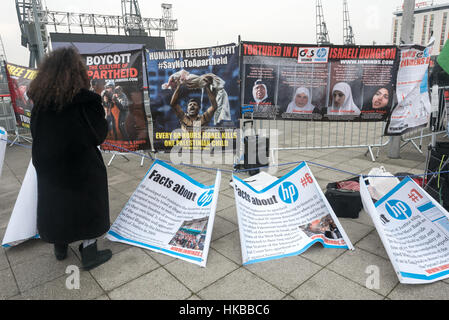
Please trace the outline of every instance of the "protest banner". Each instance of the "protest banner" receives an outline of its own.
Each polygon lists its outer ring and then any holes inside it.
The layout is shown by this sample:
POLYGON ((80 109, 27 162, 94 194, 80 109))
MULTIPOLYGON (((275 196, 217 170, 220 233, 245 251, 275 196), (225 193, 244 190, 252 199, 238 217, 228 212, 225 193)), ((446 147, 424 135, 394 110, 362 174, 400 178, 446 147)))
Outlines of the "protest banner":
POLYGON ((3 165, 4 161, 7 143, 7 134, 6 130, 2 127, 0 127, 0 177, 1 179, 3 165))
POLYGON ((151 167, 140 184, 111 227, 106 236, 109 240, 126 243, 168 255, 205 267, 212 233, 221 177, 220 170, 216 174, 215 184, 211 186, 205 186, 173 167, 157 159, 151 167))
POLYGON ((242 89, 243 93, 242 106, 254 105, 253 117, 264 119, 277 119, 327 121, 384 121, 391 108, 398 64, 398 51, 396 46, 325 46, 252 42, 242 42, 242 89))
POLYGON ((428 69, 432 54, 434 41, 430 41, 432 42, 426 47, 416 45, 400 46, 400 63, 397 75, 397 83, 396 88, 397 104, 389 115, 385 129, 385 135, 391 136, 404 134, 414 128, 427 125, 431 112, 431 106, 428 85, 428 69))
POLYGON ((238 47, 234 44, 220 46, 194 49, 188 49, 157 51, 151 50, 147 52, 147 60, 149 92, 153 122, 154 142, 154 148, 159 151, 169 151, 174 147, 190 151, 213 150, 235 150, 237 139, 237 128, 239 128, 240 107, 239 96, 239 70, 238 47))
POLYGON ((318 241, 326 248, 354 249, 349 239, 305 161, 288 173, 271 184, 267 178, 268 185, 263 187, 258 180, 259 191, 249 183, 233 175, 234 191, 238 217, 243 264, 249 264, 301 254, 318 241))
POLYGON ((144 107, 143 80, 143 71, 142 50, 134 50, 130 51, 114 52, 98 54, 82 54, 88 70, 88 75, 91 82, 91 90, 101 95, 103 105, 106 115, 106 119, 108 123, 108 134, 105 141, 101 146, 101 150, 124 152, 128 151, 146 150, 150 148, 147 119, 144 107))
POLYGON ((17 245, 27 240, 34 238, 39 238, 37 227, 37 177, 36 172, 31 159, 27 170, 12 213, 1 245, 4 247, 9 247, 17 245))
POLYGON ((407 284, 418 284, 435 282, 449 277, 449 214, 441 205, 430 196, 412 179, 408 177, 403 180, 381 199, 374 203, 373 202, 365 180, 361 176, 360 181, 360 192, 364 208, 373 221, 378 233, 400 282, 407 284))
POLYGON ((6 63, 6 72, 11 99, 11 100, 16 118, 17 127, 30 128, 31 112, 33 105, 32 100, 26 95, 30 84, 37 74, 37 70, 17 65, 10 63, 6 63))

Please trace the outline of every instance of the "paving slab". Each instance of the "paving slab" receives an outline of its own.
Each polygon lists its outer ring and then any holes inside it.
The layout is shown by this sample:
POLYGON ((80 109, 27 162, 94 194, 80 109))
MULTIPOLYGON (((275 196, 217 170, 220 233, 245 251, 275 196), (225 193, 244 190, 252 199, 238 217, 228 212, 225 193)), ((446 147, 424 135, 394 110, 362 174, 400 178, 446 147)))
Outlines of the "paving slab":
POLYGON ((321 266, 325 266, 332 262, 338 257, 348 251, 344 249, 324 248, 321 243, 316 243, 303 253, 302 252, 301 257, 305 258, 321 266))
POLYGON ((377 267, 379 271, 379 288, 375 288, 372 290, 384 296, 385 296, 397 285, 399 281, 390 261, 381 257, 372 254, 361 249, 357 249, 353 251, 348 251, 336 259, 330 264, 326 268, 339 274, 363 286, 366 286, 372 274, 371 267, 377 267))
POLYGON ((15 296, 20 293, 13 274, 10 268, 6 268, 8 269, 0 270, 0 300, 4 300, 15 296))
POLYGON ((403 284, 399 284, 387 297, 393 300, 449 300, 449 284, 443 281, 439 281, 431 284, 409 285, 403 284))
POLYGON ((270 284, 243 268, 240 268, 214 283, 213 284, 197 293, 200 298, 210 300, 278 300, 284 297, 286 293, 284 293, 270 284))
POLYGON ((372 291, 338 274, 327 269, 323 269, 305 282, 290 294, 294 299, 301 300, 382 300, 383 296, 372 291))
POLYGON ((11 265, 15 265, 30 261, 44 255, 47 256, 53 256, 54 246, 39 239, 32 239, 22 243, 19 245, 5 249, 6 254, 11 264, 11 265))
POLYGON ((32 300, 89 300, 97 298, 104 295, 104 291, 92 277, 89 272, 79 270, 79 290, 70 286, 72 283, 70 278, 73 274, 70 270, 67 274, 61 277, 34 288, 26 291, 21 294, 21 299, 32 300), (69 285, 66 285, 68 281, 69 285))
POLYGON ((238 229, 237 225, 217 215, 216 215, 214 220, 214 224, 212 234, 212 241, 214 241, 238 229))
POLYGON ((95 280, 99 283, 104 290, 109 291, 137 278, 142 275, 160 267, 160 265, 153 259, 142 251, 143 249, 133 247, 113 255, 110 261, 90 271, 95 280))
POLYGON ((237 230, 215 241, 211 242, 211 247, 218 251, 220 253, 234 262, 239 265, 242 265, 242 259, 241 252, 240 239, 238 230, 237 230))
POLYGON ((163 268, 160 268, 131 281, 116 289, 107 294, 113 300, 179 300, 186 299, 192 295, 192 292, 182 285, 179 281, 163 268))
POLYGON ((6 255, 5 250, 4 248, 0 247, 0 271, 5 269, 8 268, 9 268, 9 263, 6 255))
POLYGON ((232 206, 228 207, 219 211, 216 211, 216 215, 236 225, 238 225, 238 220, 236 208, 235 206, 232 206))
POLYGON ((197 265, 180 260, 176 260, 163 267, 167 270, 178 279, 193 292, 197 292, 231 272, 238 268, 239 266, 213 249, 209 251, 206 268, 203 268, 197 265))
POLYGON ((386 251, 377 232, 377 230, 373 230, 372 232, 363 239, 356 244, 356 247, 363 249, 366 251, 382 257, 386 259, 389 259, 386 251))
POLYGON ((321 269, 320 266, 305 259, 299 256, 294 256, 286 258, 257 263, 245 266, 245 268, 279 289, 286 293, 290 292, 301 284, 321 269))
POLYGON ((65 260, 61 261, 56 260, 54 254, 44 254, 16 265, 12 265, 11 267, 17 282, 20 292, 23 292, 32 288, 42 285, 59 277, 64 275, 68 266, 76 266, 80 267, 81 263, 77 257, 69 252, 68 256, 65 260))
POLYGON ((351 242, 353 245, 357 243, 366 236, 373 230, 374 230, 374 227, 369 226, 359 223, 355 222, 355 219, 345 218, 339 218, 339 220, 351 242))
POLYGON ((148 255, 158 262, 161 266, 163 266, 175 260, 177 260, 177 258, 175 258, 166 254, 161 253, 157 252, 147 249, 142 249, 144 253, 148 255))

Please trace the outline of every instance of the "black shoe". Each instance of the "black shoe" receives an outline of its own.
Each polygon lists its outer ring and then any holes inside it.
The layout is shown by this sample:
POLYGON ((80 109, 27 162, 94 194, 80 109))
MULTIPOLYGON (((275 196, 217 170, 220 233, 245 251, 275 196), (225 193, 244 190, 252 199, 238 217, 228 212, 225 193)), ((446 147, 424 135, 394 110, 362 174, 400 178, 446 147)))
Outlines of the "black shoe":
POLYGON ((97 242, 96 242, 84 248, 82 242, 79 247, 81 255, 81 259, 84 270, 89 270, 94 268, 108 261, 112 257, 112 253, 110 249, 99 251, 97 249, 97 242))
POLYGON ((68 245, 69 244, 54 244, 54 252, 57 260, 63 260, 67 257, 68 245))

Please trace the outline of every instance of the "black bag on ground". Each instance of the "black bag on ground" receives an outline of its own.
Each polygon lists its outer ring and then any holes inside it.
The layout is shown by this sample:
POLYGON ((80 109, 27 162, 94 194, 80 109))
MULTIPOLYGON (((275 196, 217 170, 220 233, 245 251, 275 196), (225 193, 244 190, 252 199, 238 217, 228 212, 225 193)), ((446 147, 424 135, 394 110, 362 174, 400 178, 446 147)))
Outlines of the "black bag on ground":
POLYGON ((243 169, 253 169, 251 170, 247 170, 250 176, 260 173, 260 167, 268 166, 269 162, 268 160, 269 156, 269 138, 261 136, 256 134, 253 125, 253 120, 243 121, 243 127, 245 128, 247 124, 251 124, 253 134, 244 137, 244 160, 243 169))
MULTIPOLYGON (((335 213, 337 217, 346 218, 351 218, 355 219, 359 217, 359 213, 363 207, 359 191, 355 191, 343 189, 338 189, 336 185, 340 182, 334 182, 327 185, 325 195, 327 199, 335 213)), ((344 181, 352 181, 359 182, 359 177, 355 177, 344 181)))

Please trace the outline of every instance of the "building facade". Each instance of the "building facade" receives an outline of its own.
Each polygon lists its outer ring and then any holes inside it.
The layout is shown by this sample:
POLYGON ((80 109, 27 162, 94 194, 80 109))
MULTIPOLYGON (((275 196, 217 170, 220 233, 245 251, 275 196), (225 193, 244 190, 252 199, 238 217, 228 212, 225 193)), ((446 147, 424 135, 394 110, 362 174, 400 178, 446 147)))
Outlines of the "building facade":
MULTIPOLYGON (((441 4, 433 4, 429 2, 419 2, 421 3, 416 3, 414 15, 413 28, 413 43, 421 45, 425 45, 430 41, 432 34, 435 39, 435 43, 433 53, 433 55, 438 55, 442 49, 448 37, 449 31, 449 3, 441 4)), ((399 45, 400 43, 401 26, 403 13, 402 8, 398 8, 394 13, 392 24, 392 44, 399 45)))

